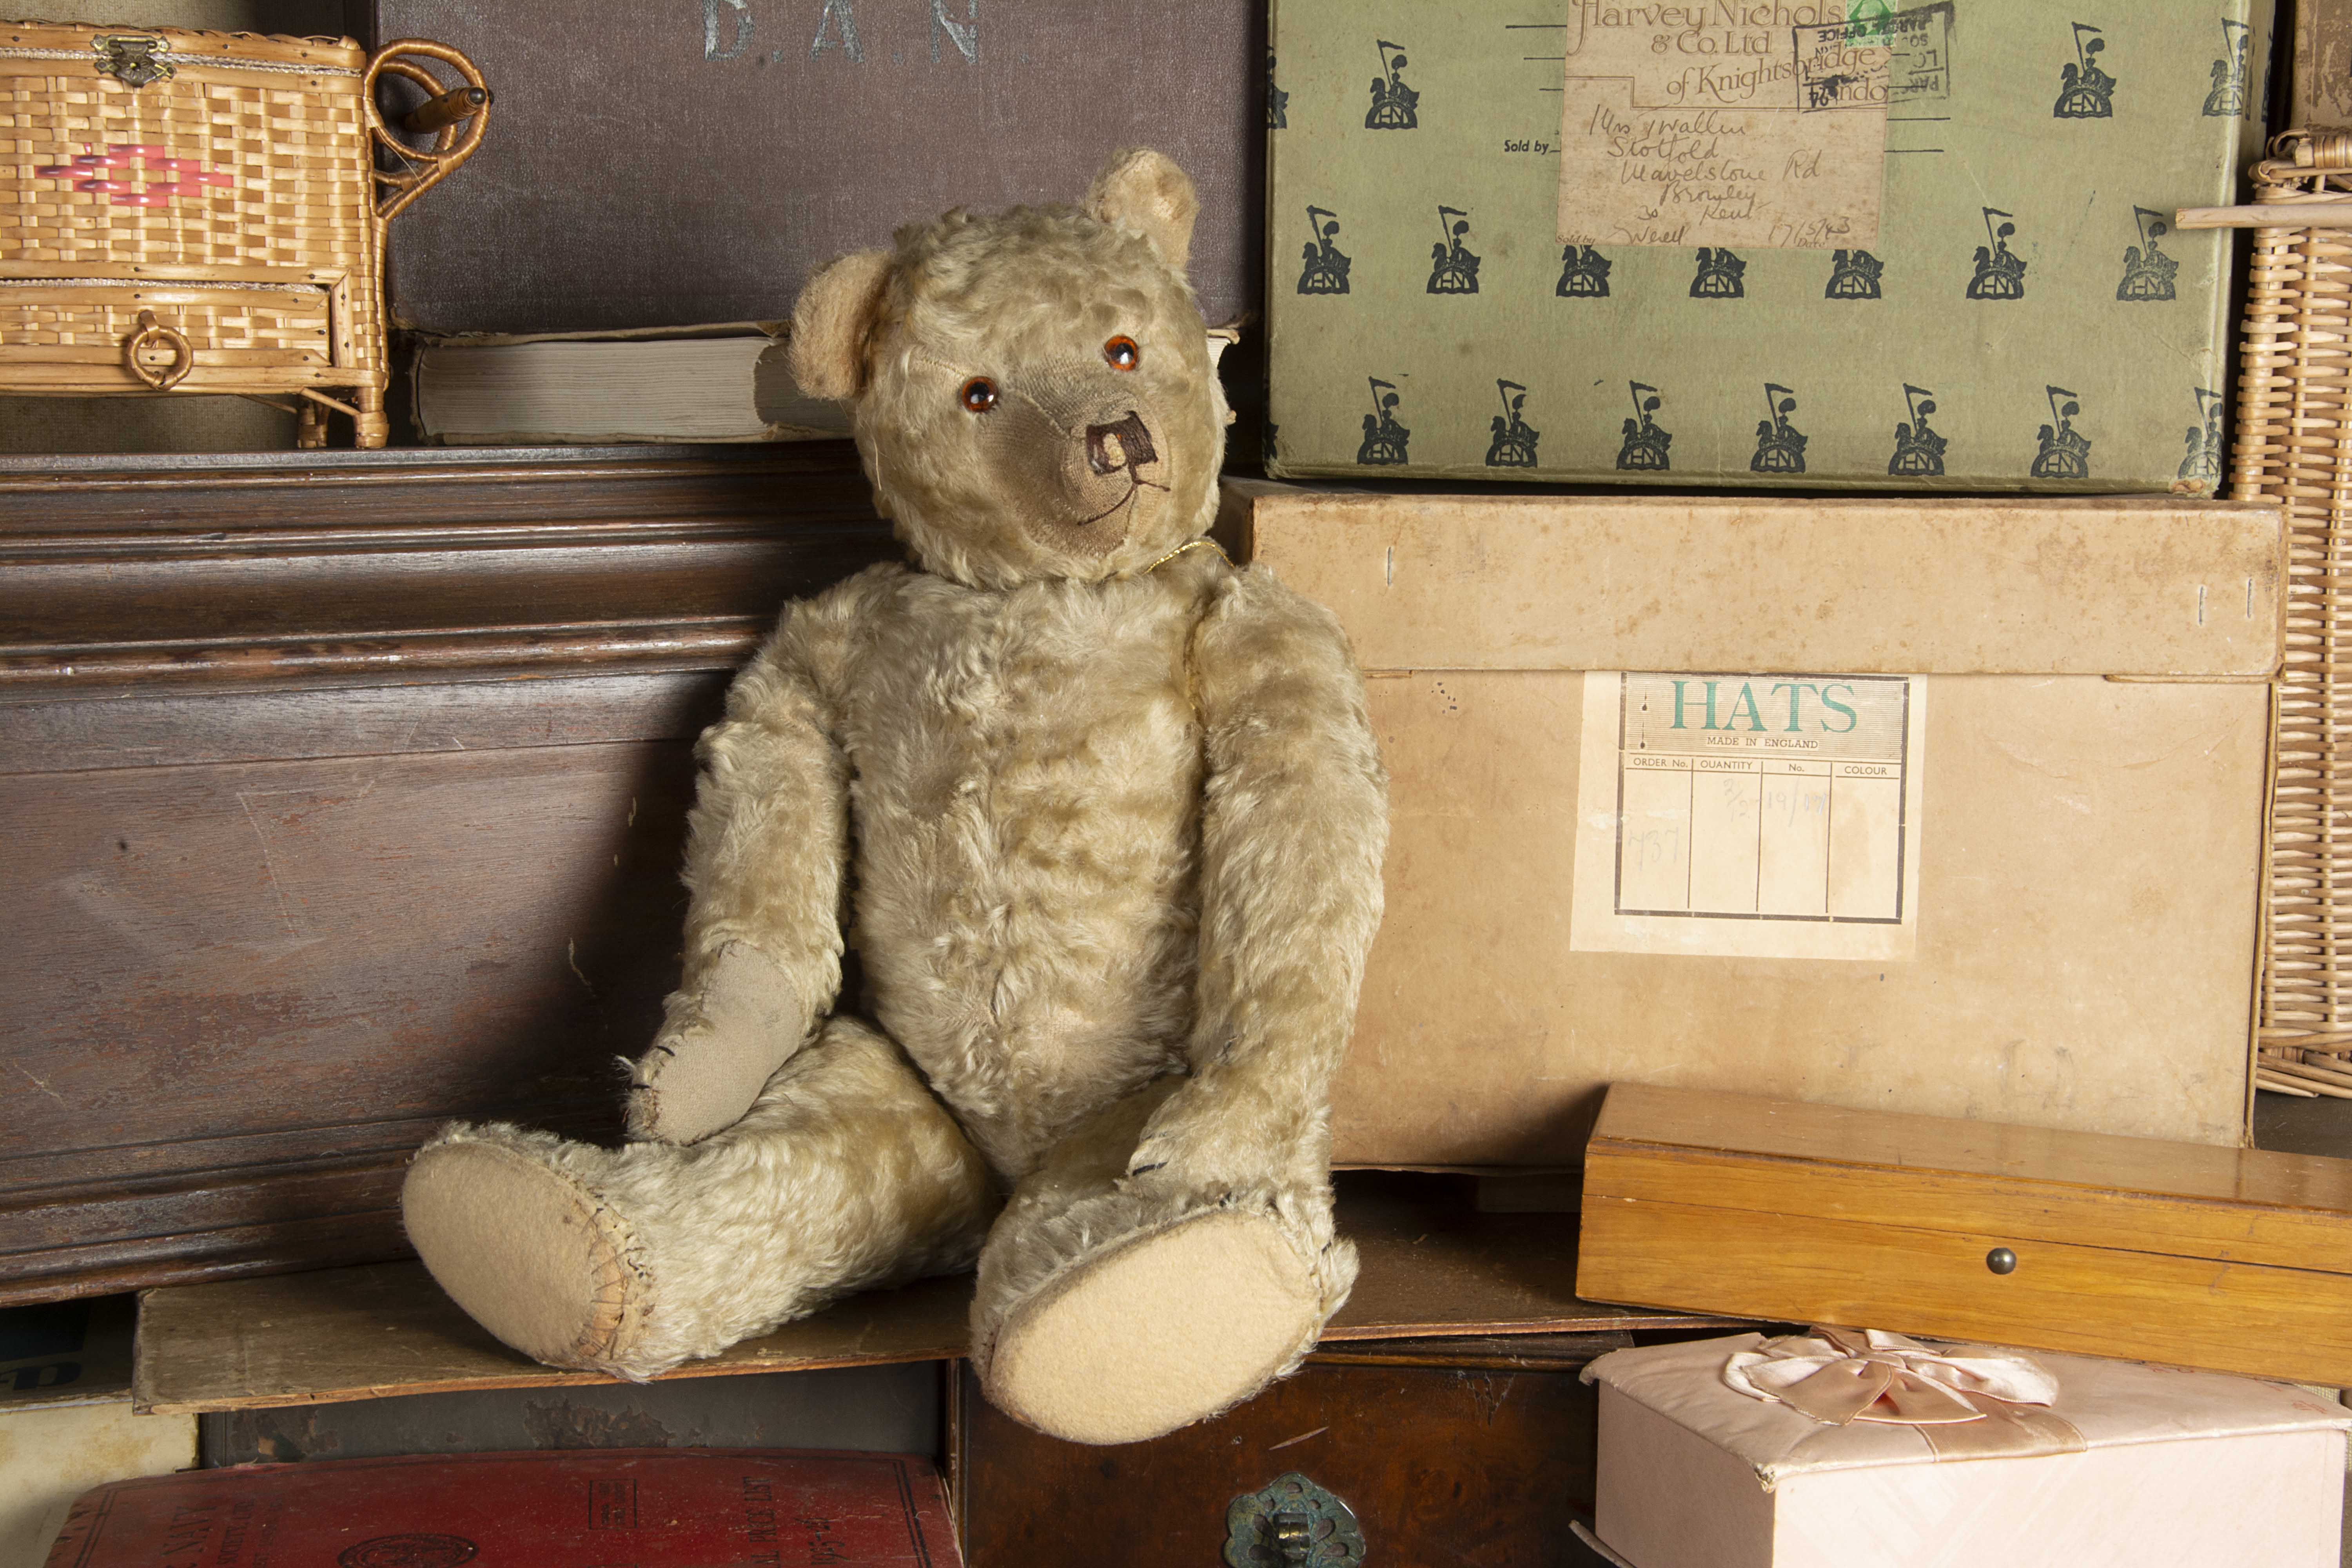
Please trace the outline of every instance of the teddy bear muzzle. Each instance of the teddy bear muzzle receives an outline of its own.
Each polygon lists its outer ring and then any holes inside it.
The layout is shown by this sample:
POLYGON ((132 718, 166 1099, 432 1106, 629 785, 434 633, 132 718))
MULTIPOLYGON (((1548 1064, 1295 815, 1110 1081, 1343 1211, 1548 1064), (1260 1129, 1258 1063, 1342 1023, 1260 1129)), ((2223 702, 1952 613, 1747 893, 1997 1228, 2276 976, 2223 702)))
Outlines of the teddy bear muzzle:
POLYGON ((1039 544, 1080 559, 1100 559, 1156 522, 1156 503, 1168 494, 1167 460, 1146 408, 1129 396, 1108 399, 1098 390, 1048 386, 1024 391, 989 416, 982 449, 1011 490, 1035 498, 1023 526, 1039 544))

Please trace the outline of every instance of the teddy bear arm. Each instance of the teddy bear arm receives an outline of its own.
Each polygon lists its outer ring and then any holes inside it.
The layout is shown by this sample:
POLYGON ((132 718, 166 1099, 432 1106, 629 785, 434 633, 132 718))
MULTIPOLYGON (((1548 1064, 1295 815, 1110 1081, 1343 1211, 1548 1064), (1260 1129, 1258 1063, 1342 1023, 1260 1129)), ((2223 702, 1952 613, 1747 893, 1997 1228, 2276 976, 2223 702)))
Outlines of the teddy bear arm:
POLYGON ((1349 1039, 1367 953, 1382 909, 1381 866, 1387 837, 1386 782, 1366 711, 1361 680, 1341 632, 1328 614, 1255 570, 1240 575, 1195 637, 1194 664, 1208 764, 1202 818, 1201 912, 1192 1078, 1154 1116, 1129 1164, 1139 1173, 1161 1165, 1184 1186, 1228 1191, 1321 1184, 1326 1175, 1328 1088, 1349 1039))
POLYGON ((633 1072, 628 1121, 635 1136, 689 1143, 732 1124, 748 1110, 771 1075, 809 1039, 838 994, 844 942, 840 912, 847 847, 847 763, 835 739, 835 681, 854 614, 820 599, 794 606, 768 645, 730 689, 726 718, 704 732, 697 751, 703 766, 692 811, 684 879, 690 891, 681 986, 667 999, 664 1028, 633 1072))

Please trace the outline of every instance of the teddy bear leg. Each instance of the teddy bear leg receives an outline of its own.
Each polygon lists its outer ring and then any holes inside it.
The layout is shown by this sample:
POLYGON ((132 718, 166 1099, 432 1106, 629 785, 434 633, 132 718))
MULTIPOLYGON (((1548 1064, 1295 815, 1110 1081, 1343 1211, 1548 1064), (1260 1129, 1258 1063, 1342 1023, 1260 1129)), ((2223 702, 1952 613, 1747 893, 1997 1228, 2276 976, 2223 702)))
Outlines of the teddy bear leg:
POLYGON ((640 1380, 806 1314, 849 1290, 969 1267, 996 1205, 984 1161, 893 1042, 858 1021, 838 1017, 772 1077, 751 1110, 735 1125, 692 1146, 641 1142, 613 1151, 500 1124, 451 1125, 417 1154, 403 1189, 404 1221, 421 1258, 447 1293, 490 1333, 540 1362, 640 1380))
POLYGON ((1127 1173, 1146 1119, 1176 1085, 1166 1079, 1100 1114, 1065 1140, 1015 1191, 983 1249, 973 1313, 972 1360, 991 1402, 1033 1427, 1070 1441, 1102 1444, 1143 1441, 1215 1414, 1250 1396, 1298 1364, 1346 1297, 1357 1272, 1354 1247, 1332 1234, 1328 1174, 1306 1172, 1252 1193, 1202 1194, 1161 1186, 1150 1173, 1127 1173))

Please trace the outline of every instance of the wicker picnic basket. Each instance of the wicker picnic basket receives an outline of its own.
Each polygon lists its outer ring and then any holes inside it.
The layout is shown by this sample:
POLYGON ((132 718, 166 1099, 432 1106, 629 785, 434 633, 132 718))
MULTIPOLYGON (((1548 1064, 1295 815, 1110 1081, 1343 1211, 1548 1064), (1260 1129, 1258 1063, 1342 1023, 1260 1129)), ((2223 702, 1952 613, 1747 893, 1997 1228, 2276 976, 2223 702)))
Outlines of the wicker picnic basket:
POLYGON ((2236 211, 2235 223, 2254 227, 2231 485, 2236 499, 2275 500, 2287 515, 2290 537, 2285 659, 2275 689, 2268 878, 2258 1016, 2257 1085, 2283 1092, 2352 1099, 2352 132, 2284 132, 2255 171, 2255 205, 2277 213, 2236 211))
POLYGON ((323 446, 329 409, 352 416, 359 447, 383 446, 387 354, 382 279, 386 222, 472 153, 487 126, 489 94, 478 71, 458 51, 419 39, 390 43, 372 56, 349 40, 22 22, 0 25, 0 393, 78 395, 212 393, 249 396, 299 412, 301 445, 323 446), (377 83, 391 77, 418 106, 399 122, 421 145, 396 135, 377 107, 377 83))

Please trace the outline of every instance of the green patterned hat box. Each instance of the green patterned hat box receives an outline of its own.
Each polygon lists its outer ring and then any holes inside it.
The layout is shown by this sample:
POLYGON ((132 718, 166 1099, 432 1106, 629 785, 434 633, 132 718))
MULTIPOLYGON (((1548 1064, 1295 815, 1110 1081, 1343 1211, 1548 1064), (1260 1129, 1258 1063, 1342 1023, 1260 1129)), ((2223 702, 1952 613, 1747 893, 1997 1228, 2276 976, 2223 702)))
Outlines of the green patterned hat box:
POLYGON ((2226 360, 2234 310, 2229 231, 2174 229, 2177 208, 2229 203, 2262 143, 2270 0, 1958 0, 1892 10, 1885 0, 1559 0, 1550 6, 1494 0, 1272 0, 1268 467, 1272 474, 1976 490, 2214 493, 2224 482, 2226 360))

